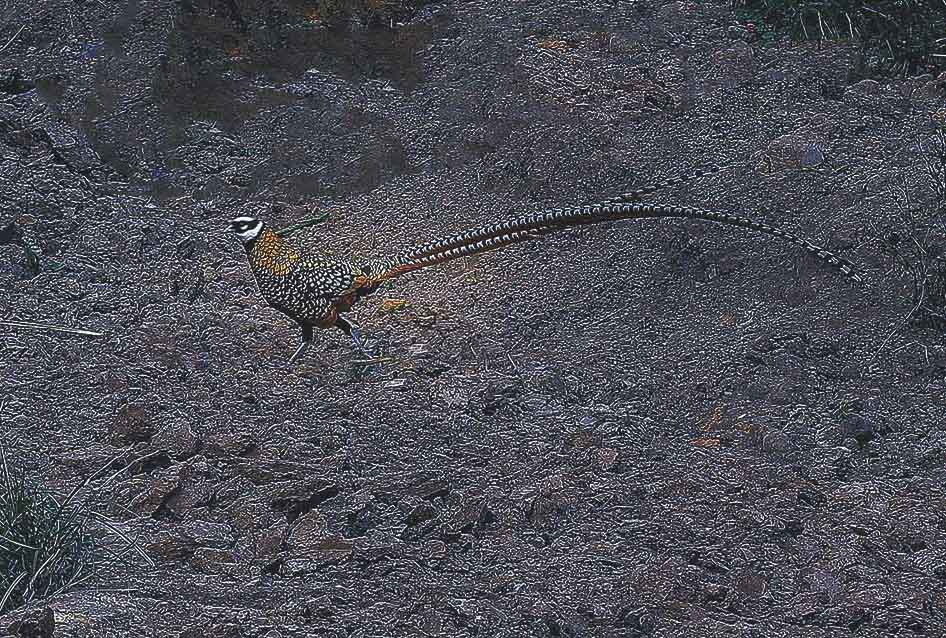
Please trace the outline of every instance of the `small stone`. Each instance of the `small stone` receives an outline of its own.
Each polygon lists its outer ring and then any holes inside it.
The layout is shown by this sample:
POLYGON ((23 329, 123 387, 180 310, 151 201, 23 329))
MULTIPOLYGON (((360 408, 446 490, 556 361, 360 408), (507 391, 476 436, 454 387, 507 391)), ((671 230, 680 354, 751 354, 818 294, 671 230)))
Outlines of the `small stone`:
POLYGON ((180 470, 178 465, 162 470, 155 475, 151 476, 136 477, 121 484, 118 489, 119 498, 114 502, 118 503, 127 504, 128 509, 137 514, 153 515, 165 504, 168 499, 178 488, 180 484, 180 470))
POLYGON ((241 638, 244 634, 241 626, 231 623, 219 623, 219 621, 209 622, 210 621, 190 627, 182 631, 178 634, 179 638, 241 638))
POLYGON ((29 612, 10 626, 10 630, 13 636, 24 638, 53 638, 56 626, 54 613, 52 609, 48 607, 29 612))
POLYGON ((768 452, 774 452, 778 453, 787 451, 791 449, 792 445, 791 439, 782 433, 775 432, 765 434, 763 438, 762 445, 763 449, 768 452))
POLYGON ((408 304, 407 300, 403 299, 397 299, 389 298, 382 301, 380 308, 380 311, 386 313, 392 313, 404 309, 408 304))
POLYGON ((492 415, 497 413, 508 407, 511 403, 511 399, 517 398, 521 392, 521 388, 517 385, 513 383, 491 383, 483 393, 482 402, 482 410, 485 415, 492 415))
POLYGON ((728 587, 714 583, 708 583, 704 588, 703 593, 704 599, 708 602, 720 602, 724 601, 729 591, 728 587))
POLYGON ((235 500, 227 509, 228 518, 235 528, 245 532, 260 529, 264 529, 278 521, 285 525, 285 516, 273 511, 258 495, 248 495, 235 500))
POLYGON ((230 552, 218 549, 202 547, 195 550, 189 561, 190 565, 198 571, 208 574, 215 574, 224 571, 225 565, 234 563, 234 557, 230 552))
POLYGON ((942 128, 946 129, 946 108, 938 110, 931 115, 931 117, 936 124, 942 128))
POLYGON ((450 493, 451 489, 449 485, 440 479, 432 479, 424 481, 413 487, 409 490, 409 494, 413 496, 417 496, 425 500, 432 500, 445 497, 450 493))
POLYGON ((764 160, 763 164, 768 170, 779 171, 789 168, 817 166, 824 162, 824 155, 821 147, 825 143, 826 131, 826 125, 824 119, 817 118, 806 126, 789 132, 774 139, 768 144, 764 152, 764 160))
POLYGON ((180 478, 176 491, 167 498, 167 508, 179 516, 194 508, 206 505, 212 500, 214 491, 213 486, 215 482, 208 463, 203 456, 194 456, 180 466, 180 478))
POLYGON ((308 618, 325 619, 333 617, 336 613, 336 605, 330 596, 323 595, 316 598, 312 598, 305 601, 303 605, 304 617, 308 618))
POLYGON ((842 591, 841 583, 836 576, 829 572, 825 571, 814 571, 809 578, 809 586, 811 591, 820 594, 823 598, 824 602, 833 603, 838 599, 842 591))
POLYGON ((540 522, 556 510, 556 504, 551 498, 539 495, 533 498, 530 503, 528 508, 527 517, 531 522, 536 523, 540 522))
POLYGON ((479 509, 479 513, 476 519, 476 527, 480 529, 491 527, 497 520, 496 515, 483 503, 482 507, 479 509))
POLYGON ((231 527, 224 523, 216 523, 208 521, 196 520, 188 523, 183 526, 178 528, 182 534, 192 540, 195 544, 203 547, 226 548, 233 544, 233 532, 231 527))
POLYGON ((599 467, 605 470, 609 470, 614 467, 618 456, 617 450, 607 448, 598 450, 597 454, 599 467))
POLYGON ((246 433, 237 431, 226 431, 208 437, 204 445, 205 453, 209 456, 240 456, 255 448, 257 443, 246 433))
POLYGON ((812 167, 817 166, 824 162, 824 156, 819 147, 815 145, 810 145, 804 152, 801 158, 800 163, 802 167, 812 167))
POLYGON ((176 247, 177 258, 191 260, 201 255, 206 252, 207 246, 206 241, 195 237, 188 237, 179 242, 176 247))
POLYGON ((313 545, 305 558, 289 559, 282 564, 280 572, 291 575, 301 575, 316 572, 326 565, 336 564, 350 557, 354 548, 354 543, 340 538, 327 538, 319 541, 313 545))
POLYGON ((323 538, 327 530, 327 522, 325 517, 319 510, 314 509, 299 517, 294 523, 288 536, 288 548, 294 552, 303 552, 317 546, 323 538))
POLYGON ((314 477, 303 477, 296 479, 283 481, 264 487, 265 497, 273 510, 284 513, 288 522, 294 522, 300 515, 317 507, 323 503, 338 496, 340 492, 339 487, 314 477))
POLYGON ((879 93, 881 89, 880 83, 874 80, 868 79, 864 79, 850 87, 849 90, 855 93, 863 95, 873 95, 879 93))
POLYGON ((256 543, 255 554, 256 558, 270 560, 275 558, 282 549, 284 539, 287 538, 288 525, 283 521, 278 521, 261 533, 256 543))
POLYGON ((111 445, 90 443, 89 444, 71 451, 69 455, 64 455, 61 459, 62 463, 79 471, 80 475, 91 475, 121 455, 120 451, 111 445))
POLYGON ((747 32, 744 28, 738 25, 730 25, 727 29, 727 34, 729 38, 734 39, 742 39, 746 36, 747 32))
POLYGON ((767 584, 764 578, 752 571, 748 571, 743 573, 736 578, 736 588, 744 595, 750 598, 756 598, 764 594, 767 588, 767 584))
POLYGON ((904 97, 919 96, 923 93, 927 85, 931 85, 935 82, 934 77, 930 74, 924 74, 907 78, 900 84, 900 92, 904 97))
POLYGON ((230 546, 233 541, 229 526, 205 521, 194 521, 185 526, 158 532, 154 541, 146 545, 149 551, 160 558, 169 561, 189 560, 201 548, 221 550, 230 546))
POLYGON ((437 636, 442 635, 443 627, 443 622, 439 613, 435 609, 429 608, 418 613, 418 622, 419 628, 424 635, 433 636, 437 636))
POLYGON ((155 539, 147 544, 146 548, 149 553, 160 559, 168 561, 177 561, 190 558, 197 549, 197 545, 190 538, 172 533, 168 531, 161 531, 156 535, 155 539))
POLYGON ((446 544, 440 540, 432 540, 425 543, 424 551, 428 559, 435 560, 439 560, 446 557, 446 544))
POLYGON ((250 481, 242 477, 236 477, 217 483, 214 489, 214 502, 216 506, 227 506, 241 498, 249 496, 253 494, 255 490, 255 485, 250 481))
POLYGON ((194 455, 198 447, 198 439, 188 423, 172 423, 163 428, 151 439, 152 449, 166 451, 173 459, 184 460, 194 455))
POLYGON ((874 439, 877 433, 873 422, 870 421, 858 414, 850 414, 843 417, 840 425, 842 433, 845 437, 851 437, 856 440, 859 446, 864 446, 874 439))
POLYGON ((120 408, 118 413, 111 423, 112 442, 118 445, 128 445, 138 442, 149 440, 156 433, 156 428, 152 422, 146 410, 142 405, 126 404, 120 408))
POLYGON ((563 487, 564 483, 563 479, 561 475, 552 475, 546 479, 543 492, 546 493, 552 493, 560 491, 563 487))
POLYGON ((415 506, 411 510, 403 520, 403 523, 409 527, 413 527, 436 517, 438 513, 436 508, 430 503, 426 501, 422 501, 415 506))

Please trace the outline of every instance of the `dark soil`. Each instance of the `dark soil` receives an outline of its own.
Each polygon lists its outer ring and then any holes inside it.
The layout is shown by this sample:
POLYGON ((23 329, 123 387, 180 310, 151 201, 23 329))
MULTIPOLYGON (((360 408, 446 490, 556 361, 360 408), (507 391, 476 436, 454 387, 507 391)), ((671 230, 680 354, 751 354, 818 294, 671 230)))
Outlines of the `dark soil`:
POLYGON ((1 326, 2 436, 9 454, 57 493, 67 493, 109 461, 129 468, 101 487, 100 509, 158 565, 113 569, 85 587, 44 602, 55 611, 56 636, 786 636, 940 636, 946 626, 946 348, 941 333, 919 321, 908 256, 941 240, 935 187, 925 169, 923 146, 946 121, 946 77, 849 83, 853 51, 847 44, 757 46, 724 2, 434 2, 387 23, 320 23, 312 2, 11 0, 0 11, 0 225, 14 221, 41 253, 37 275, 18 244, 0 245, 0 319, 100 331, 101 337, 1 326), (653 199, 759 216, 810 237, 862 265, 867 283, 855 287, 793 246, 747 232, 698 222, 617 223, 579 230, 405 277, 363 304, 357 317, 390 361, 366 367, 341 333, 322 333, 300 365, 286 367, 299 329, 263 303, 226 220, 244 210, 263 210, 276 227, 325 211, 330 220, 292 239, 326 255, 381 255, 465 227, 559 204, 588 202, 721 161, 738 166, 653 199))

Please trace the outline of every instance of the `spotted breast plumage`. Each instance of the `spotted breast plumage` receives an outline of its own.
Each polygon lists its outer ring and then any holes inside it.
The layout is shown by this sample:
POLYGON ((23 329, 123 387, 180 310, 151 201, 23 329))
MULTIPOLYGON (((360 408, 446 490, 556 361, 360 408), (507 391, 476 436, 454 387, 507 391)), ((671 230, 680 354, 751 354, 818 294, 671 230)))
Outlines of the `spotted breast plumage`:
POLYGON ((564 228, 629 219, 666 218, 701 219, 745 228, 768 234, 797 245, 854 281, 861 280, 852 263, 797 235, 746 217, 695 208, 639 202, 640 197, 661 187, 708 174, 705 170, 621 195, 595 205, 560 208, 518 217, 426 243, 393 257, 374 260, 338 260, 305 255, 260 219, 247 215, 231 220, 231 228, 243 242, 248 261, 262 295, 270 305, 296 321, 302 329, 302 341, 290 359, 290 365, 299 358, 312 340, 314 328, 339 328, 350 336, 355 346, 364 353, 368 353, 362 333, 358 326, 345 314, 362 298, 372 293, 385 281, 409 272, 455 259, 535 239, 564 228))

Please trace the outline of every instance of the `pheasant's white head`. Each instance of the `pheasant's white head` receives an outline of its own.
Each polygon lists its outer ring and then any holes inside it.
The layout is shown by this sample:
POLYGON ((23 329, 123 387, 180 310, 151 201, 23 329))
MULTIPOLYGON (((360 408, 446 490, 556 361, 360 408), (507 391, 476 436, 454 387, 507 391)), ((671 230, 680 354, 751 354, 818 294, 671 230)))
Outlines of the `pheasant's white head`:
POLYGON ((244 244, 248 244, 257 238, 264 226, 264 222, 256 218, 248 216, 241 216, 235 218, 230 221, 231 230, 235 233, 244 244))

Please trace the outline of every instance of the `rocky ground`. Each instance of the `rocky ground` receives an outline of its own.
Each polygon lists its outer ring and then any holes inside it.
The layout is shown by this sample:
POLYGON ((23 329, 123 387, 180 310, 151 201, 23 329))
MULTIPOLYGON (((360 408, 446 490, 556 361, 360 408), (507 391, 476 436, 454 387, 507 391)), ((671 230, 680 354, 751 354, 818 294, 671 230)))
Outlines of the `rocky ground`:
POLYGON ((151 557, 107 570, 93 583, 50 600, 58 636, 737 636, 940 636, 946 624, 944 341, 914 294, 914 272, 937 259, 943 240, 935 184, 925 169, 930 139, 946 122, 946 77, 852 81, 850 46, 806 44, 758 45, 723 2, 433 2, 387 27, 323 26, 311 2, 13 0, 0 10, 0 224, 15 222, 42 254, 37 275, 15 243, 0 246, 0 319, 91 330, 101 337, 1 325, 2 440, 11 456, 60 494, 111 464, 93 483, 92 504, 151 557), (791 245, 702 222, 617 223, 574 231, 414 275, 390 285, 357 314, 388 360, 366 367, 341 334, 321 333, 303 361, 287 368, 299 331, 261 300, 226 220, 244 210, 262 210, 277 227, 325 211, 329 220, 292 238, 311 251, 378 256, 465 227, 559 204, 587 202, 721 161, 736 167, 653 199, 754 215, 810 237, 862 266, 866 282, 856 287, 791 245))

